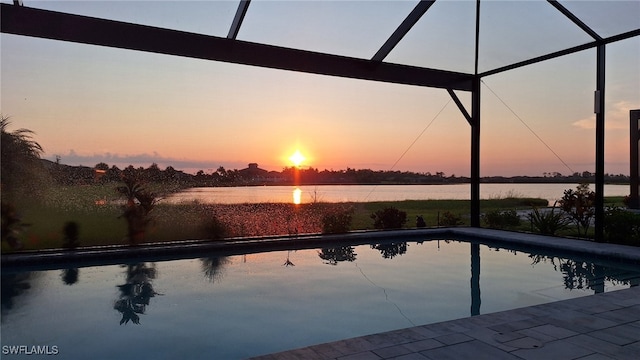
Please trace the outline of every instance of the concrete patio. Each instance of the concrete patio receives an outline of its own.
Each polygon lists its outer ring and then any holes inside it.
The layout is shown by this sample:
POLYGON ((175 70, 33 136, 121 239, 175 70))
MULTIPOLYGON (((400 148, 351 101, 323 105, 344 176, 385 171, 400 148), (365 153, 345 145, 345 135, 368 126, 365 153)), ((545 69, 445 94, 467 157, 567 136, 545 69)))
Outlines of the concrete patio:
MULTIPOLYGON (((424 359, 588 359, 640 359, 640 286, 627 289, 545 304, 431 324, 311 346, 253 358, 264 360, 314 359, 363 360, 374 359, 395 359, 399 360, 424 359)), ((640 268, 640 248, 519 233, 513 233, 488 229, 464 228, 448 229, 457 236, 479 236, 483 239, 505 244, 564 252, 595 255, 606 258, 623 260, 640 268)))
POLYGON ((517 309, 359 337, 262 356, 254 358, 264 360, 315 359, 363 360, 374 359, 393 359, 402 360, 425 359, 581 359, 640 359, 640 287, 633 287, 628 289, 517 309))

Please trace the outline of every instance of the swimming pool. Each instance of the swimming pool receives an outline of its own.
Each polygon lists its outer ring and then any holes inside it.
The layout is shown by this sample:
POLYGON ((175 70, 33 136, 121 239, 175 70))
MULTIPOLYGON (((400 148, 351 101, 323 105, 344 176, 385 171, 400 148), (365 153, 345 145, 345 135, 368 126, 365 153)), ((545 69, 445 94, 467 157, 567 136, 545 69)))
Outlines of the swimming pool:
POLYGON ((238 359, 320 343, 407 327, 538 304, 624 288, 640 283, 640 268, 634 263, 616 263, 595 259, 567 259, 548 252, 535 254, 506 249, 501 245, 453 240, 429 240, 420 242, 382 242, 325 248, 259 252, 228 256, 202 254, 200 258, 26 272, 2 272, 2 346, 46 346, 57 349, 57 358, 146 358, 163 359, 186 358, 238 359))

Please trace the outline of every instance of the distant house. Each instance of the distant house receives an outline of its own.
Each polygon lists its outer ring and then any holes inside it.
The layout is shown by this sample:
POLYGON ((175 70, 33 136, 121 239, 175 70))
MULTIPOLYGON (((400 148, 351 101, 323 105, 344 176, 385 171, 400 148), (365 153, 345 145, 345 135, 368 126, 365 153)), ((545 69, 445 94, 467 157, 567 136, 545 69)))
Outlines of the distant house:
POLYGON ((238 170, 238 172, 242 179, 248 182, 254 182, 258 183, 263 182, 272 181, 269 171, 259 168, 257 163, 249 163, 247 168, 238 170))
POLYGON ((247 168, 238 170, 239 175, 245 182, 262 184, 269 183, 278 183, 284 181, 282 174, 278 172, 274 171, 269 171, 259 168, 258 163, 249 163, 247 168))

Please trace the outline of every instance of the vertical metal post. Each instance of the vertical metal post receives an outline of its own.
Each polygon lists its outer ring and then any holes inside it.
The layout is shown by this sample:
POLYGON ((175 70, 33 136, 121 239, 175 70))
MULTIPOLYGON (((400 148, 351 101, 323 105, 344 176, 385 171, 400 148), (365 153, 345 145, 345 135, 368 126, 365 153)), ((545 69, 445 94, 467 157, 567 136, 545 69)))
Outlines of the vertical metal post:
POLYGON ((605 61, 606 57, 604 44, 597 45, 596 80, 596 85, 594 111, 596 115, 596 136, 595 191, 595 242, 604 242, 604 174, 605 152, 604 146, 605 128, 605 61))
POLYGON ((470 176, 471 180, 470 199, 471 197, 470 222, 472 227, 480 227, 480 91, 481 79, 478 75, 479 55, 480 16, 480 0, 476 0, 475 47, 474 69, 475 77, 472 85, 471 116, 471 174, 470 176))
POLYGON ((639 163, 640 153, 639 155, 640 148, 639 144, 640 140, 640 109, 636 110, 630 110, 630 200, 628 206, 633 209, 640 209, 640 168, 639 163))
POLYGON ((471 316, 479 315, 480 313, 481 302, 480 279, 480 245, 477 243, 471 243, 471 277, 470 281, 471 293, 471 316))
POLYGON ((480 78, 474 79, 472 94, 471 125, 471 193, 471 202, 470 217, 471 227, 480 227, 480 78))

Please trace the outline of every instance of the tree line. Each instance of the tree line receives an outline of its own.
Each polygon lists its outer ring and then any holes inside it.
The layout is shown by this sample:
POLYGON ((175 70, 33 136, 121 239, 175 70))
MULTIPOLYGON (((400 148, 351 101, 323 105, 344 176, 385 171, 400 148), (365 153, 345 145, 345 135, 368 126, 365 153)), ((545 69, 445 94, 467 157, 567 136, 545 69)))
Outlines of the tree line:
MULTIPOLYGON (((102 162, 93 167, 64 165, 59 162, 43 161, 44 166, 57 183, 68 185, 95 183, 118 182, 127 174, 137 173, 144 181, 171 184, 188 187, 263 185, 287 185, 358 184, 452 184, 470 183, 470 178, 465 176, 448 175, 443 172, 425 172, 391 171, 347 168, 346 170, 321 170, 312 167, 306 168, 286 167, 281 171, 248 171, 248 169, 226 169, 221 166, 214 171, 208 173, 202 170, 192 174, 168 166, 162 169, 155 162, 146 168, 130 165, 122 169, 102 162)), ((482 177, 482 183, 583 183, 595 182, 595 174, 585 171, 580 173, 576 172, 570 175, 563 175, 559 173, 545 173, 541 176, 514 176, 510 177, 498 176, 482 177)), ((630 182, 629 176, 622 174, 605 174, 605 182, 615 184, 625 184, 630 182)))

